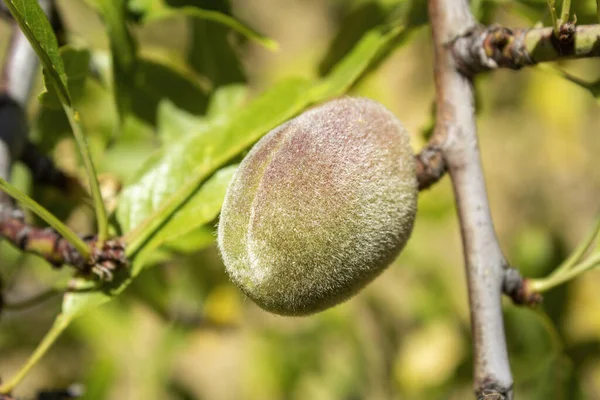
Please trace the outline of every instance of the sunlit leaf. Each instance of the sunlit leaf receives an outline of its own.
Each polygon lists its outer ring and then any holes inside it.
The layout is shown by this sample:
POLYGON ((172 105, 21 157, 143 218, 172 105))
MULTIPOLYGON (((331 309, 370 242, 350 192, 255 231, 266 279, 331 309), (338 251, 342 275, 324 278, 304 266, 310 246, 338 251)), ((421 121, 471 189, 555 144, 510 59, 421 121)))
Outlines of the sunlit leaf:
POLYGON ((219 88, 213 95, 205 116, 199 117, 188 112, 180 108, 174 103, 167 99, 163 100, 158 107, 157 116, 157 132, 162 141, 166 144, 189 134, 196 134, 202 131, 209 129, 211 124, 217 123, 219 119, 228 118, 228 113, 241 107, 246 100, 248 91, 245 85, 234 84, 219 88))
POLYGON ((195 230, 164 244, 163 248, 176 253, 182 253, 184 254, 198 252, 208 247, 214 243, 216 239, 216 226, 209 224, 207 224, 195 230))
MULTIPOLYGON (((152 238, 150 246, 154 248, 158 247, 166 243, 176 240, 214 220, 218 216, 229 183, 237 169, 237 165, 222 168, 218 171, 209 179, 192 196, 161 228, 152 238)), ((132 272, 135 276, 139 271, 136 266, 132 272)), ((129 195, 135 196, 135 192, 129 195)))
POLYGON ((133 279, 142 269, 148 256, 156 249, 165 243, 186 235, 196 228, 208 223, 216 217, 219 211, 229 182, 237 168, 233 166, 219 171, 210 179, 201 188, 167 223, 146 247, 146 251, 138 255, 129 269, 117 274, 114 281, 100 286, 97 282, 79 278, 74 279, 70 286, 70 291, 64 296, 62 314, 64 318, 71 320, 89 308, 103 304, 126 288, 133 279))

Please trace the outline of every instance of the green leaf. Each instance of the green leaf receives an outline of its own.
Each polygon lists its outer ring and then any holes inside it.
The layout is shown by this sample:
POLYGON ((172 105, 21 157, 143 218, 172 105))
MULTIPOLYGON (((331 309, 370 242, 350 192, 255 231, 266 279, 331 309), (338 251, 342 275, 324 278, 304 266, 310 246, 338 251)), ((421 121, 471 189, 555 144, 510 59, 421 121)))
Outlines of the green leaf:
MULTIPOLYGON (((89 49, 78 49, 68 45, 60 48, 59 52, 63 62, 67 79, 67 85, 73 104, 77 104, 82 96, 86 79, 88 75, 90 59, 91 55, 89 49)), ((54 90, 47 90, 39 95, 40 102, 43 106, 55 109, 63 109, 60 100, 54 90)), ((50 87, 51 78, 48 74, 47 69, 44 69, 44 76, 46 87, 50 87)))
POLYGON ((248 91, 246 85, 235 84, 222 87, 214 93, 206 113, 206 117, 198 117, 179 108, 172 102, 168 100, 162 100, 158 107, 157 125, 158 135, 165 144, 178 139, 188 134, 195 134, 210 129, 210 124, 217 122, 219 118, 228 118, 228 111, 237 109, 242 106, 246 99, 248 91))
POLYGON ((185 254, 198 252, 208 247, 213 244, 216 238, 216 226, 208 224, 203 226, 176 239, 177 240, 170 241, 164 244, 163 248, 173 252, 185 254))
POLYGON ((133 88, 136 81, 137 53, 137 44, 130 32, 126 23, 127 0, 85 0, 89 5, 96 9, 103 19, 106 25, 109 39, 112 57, 113 84, 113 88, 115 95, 115 101, 119 115, 122 126, 125 117, 131 109, 132 95, 133 88))
POLYGON ((151 259, 155 250, 165 244, 172 242, 169 248, 176 251, 187 249, 186 243, 180 244, 176 243, 180 238, 189 241, 195 245, 205 246, 214 240, 213 229, 206 225, 218 215, 228 185, 238 166, 230 166, 219 171, 210 179, 201 188, 173 217, 164 227, 158 235, 154 236, 141 252, 139 252, 128 270, 121 270, 115 276, 113 281, 106 283, 80 278, 76 278, 71 281, 68 292, 64 294, 62 310, 60 317, 68 323, 91 308, 104 304, 123 291, 143 269, 147 261, 151 259), (189 224, 191 220, 195 224, 189 224))
POLYGON ((157 117, 157 133, 162 142, 166 144, 173 142, 182 138, 189 133, 197 133, 206 129, 200 127, 204 124, 208 127, 209 123, 205 117, 199 117, 183 110, 179 108, 170 100, 164 98, 158 106, 157 117))
POLYGON ((228 15, 218 11, 204 9, 194 6, 171 7, 158 0, 150 0, 152 1, 137 2, 139 7, 135 10, 144 12, 142 22, 149 23, 164 19, 180 16, 186 16, 219 23, 232 29, 267 48, 271 50, 277 50, 279 46, 277 42, 260 34, 240 21, 228 15))
POLYGON ((228 184, 238 166, 230 166, 219 171, 200 188, 192 197, 170 220, 135 259, 129 270, 122 271, 116 275, 114 281, 100 286, 99 282, 78 278, 74 279, 70 285, 70 291, 64 295, 62 317, 71 320, 82 313, 88 308, 98 306, 107 302, 114 296, 122 292, 141 271, 146 261, 155 249, 166 243, 180 238, 200 228, 201 241, 206 243, 206 233, 204 225, 215 219, 219 212, 228 184))
POLYGON ((207 112, 207 116, 210 118, 216 118, 227 117, 228 114, 242 107, 248 98, 248 89, 245 85, 239 84, 231 84, 231 85, 220 87, 214 94, 209 105, 207 112))
POLYGON ((157 233, 152 239, 153 243, 158 244, 168 243, 174 241, 203 226, 217 217, 220 211, 229 184, 238 166, 234 165, 222 169, 218 171, 186 202, 184 206, 175 213, 157 233))
POLYGON ((70 105, 70 98, 65 70, 62 59, 60 56, 57 40, 50 23, 46 15, 39 5, 37 0, 6 0, 5 2, 14 18, 29 41, 32 47, 40 59, 42 64, 45 69, 51 84, 57 92, 59 97, 63 103, 70 105))
POLYGON ((199 133, 190 135, 166 148, 163 153, 153 158, 140 177, 123 190, 117 211, 117 218, 129 244, 128 249, 133 253, 139 249, 170 217, 214 171, 225 165, 269 131, 297 114, 311 104, 342 95, 357 81, 370 65, 400 34, 402 29, 398 28, 390 31, 375 29, 369 32, 346 58, 336 66, 328 77, 316 82, 294 79, 280 83, 228 118, 219 119, 209 128, 202 126, 199 133))

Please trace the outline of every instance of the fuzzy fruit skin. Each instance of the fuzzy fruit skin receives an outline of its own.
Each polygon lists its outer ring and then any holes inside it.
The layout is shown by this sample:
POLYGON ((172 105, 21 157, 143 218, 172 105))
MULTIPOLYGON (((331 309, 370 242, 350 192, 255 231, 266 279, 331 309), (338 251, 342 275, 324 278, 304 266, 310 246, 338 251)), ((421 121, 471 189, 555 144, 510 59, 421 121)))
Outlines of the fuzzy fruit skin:
POLYGON ((218 245, 230 278, 250 298, 264 309, 280 315, 305 315, 318 312, 347 300, 383 271, 397 256, 410 236, 416 214, 418 194, 414 156, 409 143, 409 136, 398 119, 382 105, 369 99, 348 97, 332 101, 312 109, 272 130, 257 143, 242 162, 227 191, 218 228, 218 245))

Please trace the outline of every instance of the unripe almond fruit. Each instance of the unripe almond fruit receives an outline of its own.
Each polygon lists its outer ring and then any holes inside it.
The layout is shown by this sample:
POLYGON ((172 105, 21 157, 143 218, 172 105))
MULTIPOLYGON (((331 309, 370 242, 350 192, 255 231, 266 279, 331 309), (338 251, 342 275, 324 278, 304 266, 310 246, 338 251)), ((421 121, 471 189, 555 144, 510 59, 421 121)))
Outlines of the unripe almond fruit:
POLYGON ((272 130, 257 143, 242 162, 227 191, 218 228, 218 245, 230 278, 250 298, 264 309, 282 315, 305 315, 320 311, 346 300, 375 278, 399 253, 410 236, 417 208, 417 186, 414 157, 409 142, 409 136, 397 118, 381 104, 365 98, 341 98, 314 108, 272 130))

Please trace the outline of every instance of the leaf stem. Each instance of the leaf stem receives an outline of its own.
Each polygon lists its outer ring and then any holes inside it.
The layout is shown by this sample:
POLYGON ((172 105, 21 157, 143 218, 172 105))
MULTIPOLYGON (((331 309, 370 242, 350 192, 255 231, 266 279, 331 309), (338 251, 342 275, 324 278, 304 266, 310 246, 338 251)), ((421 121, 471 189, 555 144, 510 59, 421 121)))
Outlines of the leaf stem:
POLYGON ((540 279, 534 279, 530 281, 531 289, 535 292, 542 293, 559 285, 570 280, 579 275, 596 267, 600 266, 600 253, 598 253, 571 269, 558 274, 553 274, 546 278, 540 279))
POLYGON ((569 18, 571 2, 571 0, 563 0, 563 4, 562 4, 560 25, 561 24, 568 22, 569 18))
POLYGON ((563 274, 574 267, 577 263, 581 261, 585 254, 593 245, 595 240, 600 232, 600 214, 597 218, 593 227, 588 234, 581 243, 571 254, 556 270, 552 272, 551 276, 555 276, 563 274))
POLYGON ((52 326, 27 361, 12 379, 5 384, 0 386, 0 394, 10 394, 14 388, 18 385, 29 372, 40 360, 47 352, 56 341, 60 335, 69 324, 69 320, 59 315, 52 326))
POLYGON ((33 212, 46 222, 53 228, 63 237, 76 248, 78 252, 87 260, 90 256, 90 250, 87 244, 74 232, 59 220, 51 213, 38 203, 1 178, 0 179, 0 189, 18 201, 24 206, 33 212))
POLYGON ((104 203, 101 194, 94 165, 92 161, 87 142, 80 125, 79 116, 77 112, 63 101, 63 108, 66 114, 78 146, 86 171, 93 200, 98 229, 98 237, 97 246, 101 247, 104 242, 108 237, 108 228, 107 215, 104 203))
POLYGON ((559 33, 560 24, 559 24, 555 6, 555 0, 547 0, 547 3, 549 8, 552 21, 552 23, 555 35, 556 36, 558 37, 559 33))

